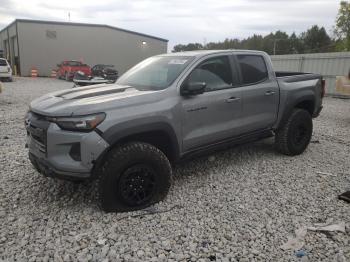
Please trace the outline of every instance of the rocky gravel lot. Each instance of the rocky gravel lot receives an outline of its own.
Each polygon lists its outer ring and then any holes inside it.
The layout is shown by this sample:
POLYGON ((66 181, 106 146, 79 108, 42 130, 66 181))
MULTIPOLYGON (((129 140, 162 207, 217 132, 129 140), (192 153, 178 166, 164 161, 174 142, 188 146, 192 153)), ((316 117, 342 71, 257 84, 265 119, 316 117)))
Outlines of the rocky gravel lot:
POLYGON ((0 94, 0 260, 9 261, 76 261, 288 261, 350 261, 350 204, 337 199, 337 195, 350 189, 350 100, 325 98, 323 114, 314 121, 314 135, 312 143, 304 154, 296 157, 288 157, 274 152, 272 139, 241 146, 179 165, 175 170, 174 183, 168 196, 164 201, 146 210, 128 213, 104 213, 99 208, 93 192, 93 187, 90 183, 76 184, 43 177, 33 169, 27 157, 27 151, 24 147, 26 138, 23 121, 23 117, 31 100, 45 93, 71 87, 72 83, 54 79, 44 79, 16 78, 14 83, 4 83, 5 91, 0 94), (282 250, 281 245, 294 235, 296 229, 322 222, 346 223, 346 232, 307 232, 300 259, 293 250, 282 250))

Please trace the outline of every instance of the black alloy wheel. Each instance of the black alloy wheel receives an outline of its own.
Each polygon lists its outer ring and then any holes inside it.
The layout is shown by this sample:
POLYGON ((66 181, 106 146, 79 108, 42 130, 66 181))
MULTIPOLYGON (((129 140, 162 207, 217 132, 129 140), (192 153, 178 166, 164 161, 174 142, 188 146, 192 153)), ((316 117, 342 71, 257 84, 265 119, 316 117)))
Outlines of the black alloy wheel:
POLYGON ((127 169, 121 174, 119 182, 119 190, 120 196, 125 203, 131 206, 138 206, 148 202, 152 198, 156 191, 156 178, 155 171, 151 167, 141 164, 137 164, 127 169))

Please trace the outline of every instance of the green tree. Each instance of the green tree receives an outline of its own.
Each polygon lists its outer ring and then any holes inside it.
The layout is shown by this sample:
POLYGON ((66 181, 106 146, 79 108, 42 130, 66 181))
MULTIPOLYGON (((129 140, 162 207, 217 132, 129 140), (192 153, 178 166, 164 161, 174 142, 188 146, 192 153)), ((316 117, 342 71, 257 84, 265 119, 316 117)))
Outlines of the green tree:
POLYGON ((199 43, 190 43, 186 45, 179 44, 174 46, 172 52, 175 52, 190 51, 203 49, 203 45, 199 43))
POLYGON ((229 39, 227 38, 223 41, 225 42, 211 42, 207 44, 204 48, 205 49, 219 50, 220 49, 237 49, 241 48, 241 41, 238 39, 229 39))
POLYGON ((339 40, 344 43, 337 43, 337 48, 342 48, 344 49, 340 51, 350 51, 350 3, 346 1, 341 1, 340 6, 336 20, 335 31, 335 32, 339 39, 339 40))
POLYGON ((305 49, 302 41, 295 33, 294 31, 291 36, 289 38, 290 49, 290 53, 295 54, 297 54, 304 53, 304 49, 305 49))
POLYGON ((246 38, 248 39, 242 40, 241 45, 243 49, 254 50, 263 50, 263 38, 261 35, 257 35, 255 34, 251 37, 246 38))
POLYGON ((274 33, 271 33, 267 35, 263 38, 263 42, 262 49, 259 49, 266 52, 269 54, 277 54, 275 55, 281 54, 285 54, 289 53, 291 48, 288 34, 279 30, 274 33))
POLYGON ((302 41, 304 42, 305 52, 309 53, 326 52, 332 51, 333 47, 333 43, 331 39, 327 33, 324 27, 319 28, 316 24, 309 29, 301 35, 302 41))
POLYGON ((204 49, 247 49, 264 51, 271 55, 274 54, 280 55, 285 54, 292 54, 310 52, 326 52, 338 50, 343 50, 343 41, 339 40, 333 41, 326 32, 325 28, 315 25, 298 36, 294 32, 290 35, 280 30, 264 36, 255 34, 253 36, 240 40, 236 38, 231 39, 227 38, 221 42, 210 42, 204 46, 198 43, 190 43, 186 45, 179 44, 175 46, 172 52, 177 52, 204 49))

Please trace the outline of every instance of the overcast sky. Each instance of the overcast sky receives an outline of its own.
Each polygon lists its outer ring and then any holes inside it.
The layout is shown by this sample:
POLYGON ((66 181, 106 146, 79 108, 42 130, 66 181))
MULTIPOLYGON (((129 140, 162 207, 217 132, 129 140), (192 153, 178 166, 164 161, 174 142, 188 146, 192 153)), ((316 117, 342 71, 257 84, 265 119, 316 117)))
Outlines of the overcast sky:
POLYGON ((16 18, 24 18, 45 20, 68 21, 68 11, 71 17, 70 21, 77 22, 107 24, 164 38, 169 40, 169 49, 179 43, 220 41, 226 38, 243 38, 255 34, 267 34, 272 31, 281 30, 290 33, 294 32, 299 33, 316 24, 324 26, 330 34, 333 28, 340 0, 112 0, 57 0, 53 1, 47 0, 0 0, 0 30, 16 18))

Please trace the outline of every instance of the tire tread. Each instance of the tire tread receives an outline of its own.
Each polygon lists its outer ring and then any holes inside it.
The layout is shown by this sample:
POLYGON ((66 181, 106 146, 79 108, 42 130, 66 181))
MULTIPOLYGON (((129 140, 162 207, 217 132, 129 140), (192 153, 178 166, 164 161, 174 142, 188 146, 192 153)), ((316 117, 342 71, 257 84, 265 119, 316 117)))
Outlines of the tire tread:
POLYGON ((280 153, 291 156, 296 155, 291 149, 288 144, 289 138, 288 134, 294 119, 296 115, 303 113, 305 113, 309 114, 306 110, 299 108, 295 108, 292 112, 287 121, 282 127, 282 128, 277 131, 275 138, 275 142, 276 148, 280 153))
MULTIPOLYGON (((158 190, 158 194, 154 197, 150 203, 141 208, 144 208, 155 203, 160 201, 165 198, 170 188, 172 181, 172 171, 170 163, 164 153, 153 145, 141 142, 133 142, 121 145, 114 148, 109 152, 104 163, 98 171, 97 181, 96 185, 98 188, 96 193, 99 201, 101 203, 103 203, 105 199, 103 199, 104 195, 103 191, 104 189, 105 179, 108 179, 109 176, 113 175, 113 169, 118 163, 122 163, 123 161, 128 159, 131 155, 142 152, 153 155, 162 166, 162 168, 170 175, 166 176, 166 182, 162 186, 161 190, 158 190)), ((120 205, 116 208, 106 208, 102 205, 102 209, 108 212, 113 211, 127 211, 138 210, 133 207, 121 206, 120 205)))

